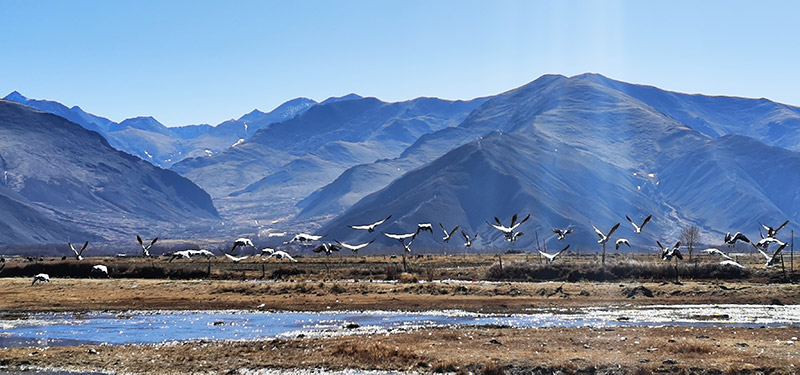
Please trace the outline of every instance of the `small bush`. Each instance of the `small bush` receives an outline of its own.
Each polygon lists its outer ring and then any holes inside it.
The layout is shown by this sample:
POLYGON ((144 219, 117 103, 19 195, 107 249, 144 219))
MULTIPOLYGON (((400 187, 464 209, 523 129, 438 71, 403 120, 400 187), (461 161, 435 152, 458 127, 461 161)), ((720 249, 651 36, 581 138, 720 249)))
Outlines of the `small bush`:
POLYGON ((397 282, 404 283, 418 283, 419 279, 418 275, 414 273, 414 274, 404 272, 400 274, 400 276, 397 282))

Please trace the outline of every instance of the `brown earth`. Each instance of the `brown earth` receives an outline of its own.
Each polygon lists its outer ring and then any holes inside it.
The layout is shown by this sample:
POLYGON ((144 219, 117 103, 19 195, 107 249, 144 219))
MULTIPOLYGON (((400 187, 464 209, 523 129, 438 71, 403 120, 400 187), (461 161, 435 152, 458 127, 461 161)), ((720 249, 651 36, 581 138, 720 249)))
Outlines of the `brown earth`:
POLYGON ((205 280, 83 279, 55 279, 50 283, 31 286, 29 279, 15 278, 0 279, 0 288, 3 292, 0 302, 0 311, 41 311, 199 309, 329 310, 400 309, 406 310, 457 309, 480 312, 520 312, 534 307, 601 306, 624 304, 676 304, 699 303, 788 304, 800 302, 800 284, 763 284, 744 282, 685 282, 681 284, 645 282, 565 283, 549 282, 533 283, 489 282, 393 283, 330 281, 302 281, 296 282, 205 280))
POLYGON ((523 329, 481 327, 462 329, 432 329, 389 335, 237 342, 198 342, 163 345, 86 346, 41 348, 0 348, 0 365, 16 367, 29 366, 87 371, 109 370, 126 373, 151 374, 225 373, 241 369, 276 368, 377 369, 496 374, 508 373, 547 374, 559 373, 572 374, 641 374, 658 373, 681 374, 795 374, 800 363, 796 337, 800 335, 799 327, 749 329, 745 328, 685 327, 571 328, 523 329))

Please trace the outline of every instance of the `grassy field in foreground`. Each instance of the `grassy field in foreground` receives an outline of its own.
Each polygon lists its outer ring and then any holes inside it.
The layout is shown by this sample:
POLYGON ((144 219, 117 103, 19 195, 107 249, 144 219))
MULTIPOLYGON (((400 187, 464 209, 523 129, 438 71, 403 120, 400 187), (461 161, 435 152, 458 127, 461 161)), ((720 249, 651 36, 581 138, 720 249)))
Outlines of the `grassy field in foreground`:
MULTIPOLYGON (((239 263, 234 263, 223 257, 174 260, 170 262, 168 258, 110 257, 90 257, 81 261, 57 258, 8 258, 4 269, 0 270, 0 277, 30 277, 39 273, 46 273, 55 278, 88 278, 92 267, 97 264, 107 265, 111 278, 192 279, 237 280, 259 279, 298 280, 398 280, 404 272, 411 280, 444 280, 449 279, 507 281, 604 281, 617 280, 674 281, 676 276, 675 263, 662 261, 654 254, 610 254, 604 267, 598 255, 581 255, 569 254, 547 265, 538 254, 470 255, 408 255, 405 260, 400 256, 355 256, 343 254, 331 256, 297 256, 298 262, 267 260, 259 256, 251 257, 239 263)), ((751 280, 761 282, 786 282, 798 279, 791 267, 793 263, 788 259, 774 267, 765 268, 760 255, 740 256, 738 260, 746 269, 720 265, 716 257, 701 255, 678 263, 678 271, 680 280, 751 280)))

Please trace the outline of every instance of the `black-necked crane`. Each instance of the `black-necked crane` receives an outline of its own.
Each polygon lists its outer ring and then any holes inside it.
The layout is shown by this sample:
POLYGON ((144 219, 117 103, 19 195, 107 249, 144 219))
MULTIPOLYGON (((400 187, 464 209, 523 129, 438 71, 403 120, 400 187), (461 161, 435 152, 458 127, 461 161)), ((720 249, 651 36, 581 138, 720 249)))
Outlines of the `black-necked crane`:
POLYGON ((349 228, 357 230, 366 230, 370 233, 374 232, 375 228, 380 225, 387 221, 391 218, 392 215, 389 215, 389 216, 382 220, 375 222, 371 224, 357 225, 348 225, 349 228))
POLYGON ((640 234, 646 224, 651 220, 652 216, 652 215, 647 216, 640 225, 637 225, 631 218, 626 215, 626 218, 634 228, 634 233, 639 234, 640 234))

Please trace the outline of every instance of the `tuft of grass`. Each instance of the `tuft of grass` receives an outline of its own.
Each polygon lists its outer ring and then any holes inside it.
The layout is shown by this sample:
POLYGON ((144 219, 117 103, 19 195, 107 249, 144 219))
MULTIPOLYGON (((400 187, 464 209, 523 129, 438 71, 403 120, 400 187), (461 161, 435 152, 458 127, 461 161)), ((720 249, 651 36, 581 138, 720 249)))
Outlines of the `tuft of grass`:
POLYGON ((399 278, 398 281, 400 283, 417 283, 419 282, 419 278, 417 274, 415 272, 414 274, 410 273, 402 272, 404 273, 401 273, 399 278))
POLYGON ((389 366, 395 363, 413 363, 418 361, 420 357, 410 350, 396 346, 392 346, 381 343, 339 343, 333 350, 331 354, 334 356, 342 356, 348 358, 349 361, 375 367, 382 366, 389 366))

